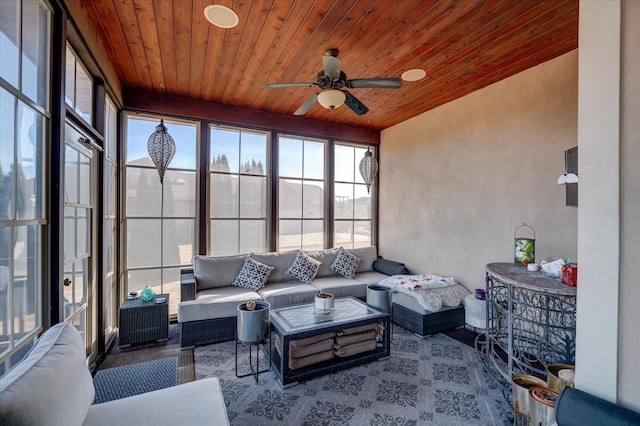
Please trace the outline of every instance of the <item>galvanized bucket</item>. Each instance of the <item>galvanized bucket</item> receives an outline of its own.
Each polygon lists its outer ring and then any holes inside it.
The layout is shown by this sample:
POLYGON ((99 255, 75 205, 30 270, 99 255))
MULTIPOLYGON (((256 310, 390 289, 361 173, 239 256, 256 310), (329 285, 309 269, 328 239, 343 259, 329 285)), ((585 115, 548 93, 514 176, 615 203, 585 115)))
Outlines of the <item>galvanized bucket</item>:
POLYGON ((517 228, 514 233, 514 262, 517 264, 521 264, 526 265, 530 263, 535 263, 535 230, 530 226, 525 223, 517 228), (517 235, 518 230, 524 227, 530 228, 533 233, 533 238, 529 238, 519 237, 517 235))
POLYGON ((546 382, 541 379, 530 375, 519 374, 512 377, 512 392, 514 404, 514 410, 515 414, 523 414, 527 419, 527 425, 530 417, 530 399, 529 390, 534 387, 546 386, 546 382))
POLYGON ((391 288, 379 285, 370 285, 367 287, 366 302, 367 304, 376 308, 386 313, 391 313, 391 288))
POLYGON ((269 314, 270 304, 262 301, 255 301, 255 310, 247 310, 245 302, 237 306, 237 337, 239 341, 246 343, 254 343, 263 341, 268 336, 269 326, 269 314))

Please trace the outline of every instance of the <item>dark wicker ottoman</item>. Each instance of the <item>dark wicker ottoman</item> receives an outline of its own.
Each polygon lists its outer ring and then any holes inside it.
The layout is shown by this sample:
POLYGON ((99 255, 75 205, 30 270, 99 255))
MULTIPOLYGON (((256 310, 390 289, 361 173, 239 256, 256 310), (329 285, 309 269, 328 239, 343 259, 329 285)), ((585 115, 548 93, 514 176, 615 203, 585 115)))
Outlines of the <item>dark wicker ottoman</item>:
POLYGON ((415 312, 403 306, 393 303, 393 322, 409 331, 410 331, 421 337, 425 337, 429 335, 452 329, 463 327, 465 323, 465 316, 464 305, 459 305, 458 307, 444 308, 439 311, 430 313, 425 315, 415 312))
POLYGON ((166 303, 154 303, 156 301, 144 302, 139 298, 131 300, 128 299, 123 302, 119 310, 119 343, 120 347, 126 347, 134 344, 152 341, 164 341, 168 340, 168 331, 169 317, 168 313, 169 299, 169 294, 158 294, 157 298, 161 297, 166 298, 166 303))

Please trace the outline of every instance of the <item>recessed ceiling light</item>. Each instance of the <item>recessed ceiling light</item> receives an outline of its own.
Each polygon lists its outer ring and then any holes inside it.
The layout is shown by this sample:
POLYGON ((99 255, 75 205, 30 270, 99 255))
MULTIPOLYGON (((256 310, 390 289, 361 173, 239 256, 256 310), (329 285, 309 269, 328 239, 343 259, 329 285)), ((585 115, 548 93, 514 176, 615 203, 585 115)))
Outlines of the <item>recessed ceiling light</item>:
POLYGON ((232 28, 239 24, 239 18, 237 14, 231 9, 225 6, 221 5, 217 5, 213 4, 215 5, 210 5, 205 8, 204 11, 205 18, 212 24, 222 28, 232 28))
POLYGON ((404 72, 401 76, 402 80, 407 81, 416 81, 420 80, 426 76, 426 71, 421 69, 412 69, 404 72))

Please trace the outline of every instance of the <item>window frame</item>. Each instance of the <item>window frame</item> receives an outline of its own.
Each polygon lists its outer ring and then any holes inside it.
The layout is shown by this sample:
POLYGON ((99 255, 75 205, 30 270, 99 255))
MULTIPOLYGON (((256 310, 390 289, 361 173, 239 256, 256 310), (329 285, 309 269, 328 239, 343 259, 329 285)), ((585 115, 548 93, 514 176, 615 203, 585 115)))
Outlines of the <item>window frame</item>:
POLYGON ((351 218, 337 218, 335 214, 335 186, 338 184, 345 184, 352 185, 354 189, 353 193, 355 202, 355 187, 366 187, 365 183, 358 182, 356 177, 360 173, 358 168, 359 160, 354 156, 354 177, 353 181, 336 180, 335 175, 335 160, 336 162, 335 149, 336 146, 343 146, 352 147, 356 149, 370 149, 375 159, 379 156, 377 146, 373 146, 369 145, 365 147, 361 144, 357 144, 339 140, 334 141, 334 154, 332 160, 334 163, 334 177, 332 183, 333 188, 332 235, 332 246, 336 248, 335 235, 336 223, 342 222, 343 223, 349 222, 353 223, 351 237, 351 247, 344 248, 357 248, 362 246, 356 246, 355 235, 355 224, 358 222, 370 222, 370 245, 375 245, 375 229, 377 225, 377 174, 370 188, 370 211, 369 218, 357 217, 356 214, 355 203, 353 209, 353 214, 351 218))
MULTIPOLYGON (((49 177, 47 164, 49 148, 46 142, 51 140, 52 130, 51 102, 52 98, 51 70, 53 49, 54 11, 50 3, 45 0, 39 0, 36 5, 44 8, 46 16, 45 28, 40 30, 45 32, 44 52, 46 56, 43 64, 36 64, 36 74, 43 79, 45 85, 42 103, 23 92, 24 24, 25 14, 22 1, 18 3, 17 30, 17 86, 0 77, 0 87, 10 98, 13 120, 13 150, 12 169, 17 164, 22 164, 19 158, 20 133, 19 116, 20 108, 28 108, 41 123, 41 133, 34 151, 34 168, 41 174, 35 178, 38 185, 34 185, 34 193, 40 197, 34 203, 35 210, 32 218, 18 218, 14 208, 11 216, 0 220, 0 229, 9 230, 9 253, 13 253, 12 247, 16 241, 16 229, 25 228, 29 239, 29 228, 33 226, 34 247, 27 245, 28 250, 33 254, 31 259, 27 253, 27 272, 32 266, 35 270, 33 277, 27 277, 28 280, 33 279, 34 299, 28 299, 24 303, 33 302, 34 327, 16 340, 14 306, 14 294, 16 278, 15 271, 16 260, 15 253, 8 259, 7 306, 7 348, 0 353, 0 376, 11 370, 33 343, 43 328, 46 310, 43 306, 47 288, 45 282, 47 260, 44 248, 47 242, 49 201, 47 197, 47 188, 49 184, 49 177)), ((16 189, 18 185, 16 174, 13 173, 11 205, 16 206, 16 189)))
POLYGON ((278 167, 274 168, 275 172, 274 181, 277 195, 274 200, 275 208, 275 228, 273 231, 273 238, 275 242, 276 251, 281 251, 280 240, 280 227, 281 221, 300 221, 300 250, 316 250, 310 248, 304 249, 304 222, 322 222, 323 241, 321 250, 327 248, 331 239, 328 234, 333 232, 330 227, 330 222, 329 212, 333 208, 329 198, 332 175, 330 171, 330 156, 332 152, 332 146, 334 142, 330 139, 325 139, 303 135, 283 133, 277 133, 277 152, 273 155, 278 157, 278 167), (305 218, 304 211, 304 195, 301 193, 300 217, 280 217, 280 180, 300 181, 304 190, 304 182, 321 182, 323 185, 323 215, 319 218, 305 218), (279 167, 281 150, 280 141, 281 138, 285 138, 298 140, 302 142, 302 152, 301 177, 281 176, 279 167), (323 178, 306 178, 304 173, 305 167, 305 153, 304 148, 305 142, 321 143, 324 145, 323 174, 323 178))
POLYGON ((265 240, 264 251, 269 251, 273 240, 273 236, 270 230, 270 226, 272 221, 272 183, 273 179, 272 172, 272 165, 273 161, 272 154, 273 145, 272 132, 263 130, 240 126, 233 126, 213 123, 209 122, 207 126, 208 144, 206 164, 206 171, 207 199, 202 202, 206 202, 206 216, 207 220, 206 231, 206 252, 210 254, 213 253, 212 241, 212 230, 213 221, 217 220, 222 221, 236 221, 238 224, 237 255, 241 253, 240 224, 244 221, 255 221, 259 220, 264 221, 265 231, 265 240), (241 176, 265 177, 265 213, 264 217, 243 217, 240 210, 242 199, 238 196, 238 209, 237 216, 222 217, 216 218, 212 217, 211 206, 212 189, 211 186, 211 177, 214 175, 229 175, 238 177, 238 193, 241 194, 241 176), (266 140, 266 155, 264 167, 264 175, 248 173, 243 173, 239 168, 237 172, 223 172, 211 170, 212 159, 211 156, 213 142, 211 137, 213 129, 239 132, 239 142, 238 149, 240 166, 242 159, 240 158, 242 151, 242 134, 244 133, 264 135, 266 140))
MULTIPOLYGON (((163 116, 159 114, 143 113, 124 111, 121 126, 122 130, 121 157, 121 183, 120 199, 122 215, 122 231, 120 235, 123 239, 121 243, 122 261, 121 269, 123 278, 122 285, 124 292, 128 293, 131 280, 129 276, 131 272, 159 270, 160 274, 160 283, 149 283, 151 287, 160 287, 162 293, 166 293, 164 286, 173 282, 168 274, 173 270, 178 270, 178 283, 179 285, 179 269, 192 267, 194 263, 184 264, 165 264, 161 252, 159 264, 131 267, 128 263, 128 244, 127 239, 129 224, 129 220, 159 220, 162 228, 166 219, 171 220, 193 220, 192 249, 194 255, 198 254, 199 216, 198 182, 200 159, 200 130, 202 123, 197 120, 163 116), (130 215, 127 211, 127 176, 131 169, 136 169, 152 171, 152 175, 157 179, 157 168, 153 165, 130 165, 127 160, 128 136, 128 124, 130 118, 158 122, 162 119, 168 124, 170 134, 172 124, 185 125, 195 128, 195 159, 193 169, 189 169, 181 167, 168 167, 166 172, 185 172, 194 174, 194 186, 196 190, 194 194, 194 207, 193 216, 167 216, 166 211, 157 216, 147 215, 130 215)), ((170 317, 176 316, 172 309, 177 307, 180 297, 178 285, 178 294, 170 297, 170 317)), ((165 173, 165 184, 168 178, 165 173)))

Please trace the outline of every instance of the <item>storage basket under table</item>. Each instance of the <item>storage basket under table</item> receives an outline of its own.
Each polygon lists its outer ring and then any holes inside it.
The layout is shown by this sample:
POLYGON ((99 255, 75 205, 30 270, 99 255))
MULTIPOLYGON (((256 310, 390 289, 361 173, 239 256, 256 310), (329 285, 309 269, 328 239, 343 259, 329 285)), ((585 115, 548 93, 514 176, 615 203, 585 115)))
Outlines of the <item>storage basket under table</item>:
POLYGON ((119 341, 120 347, 124 347, 134 344, 152 341, 164 341, 168 340, 168 331, 169 317, 168 313, 169 299, 169 294, 158 294, 155 299, 164 298, 167 300, 163 303, 156 303, 156 300, 145 302, 138 298, 132 300, 128 299, 123 302, 119 310, 119 341))

